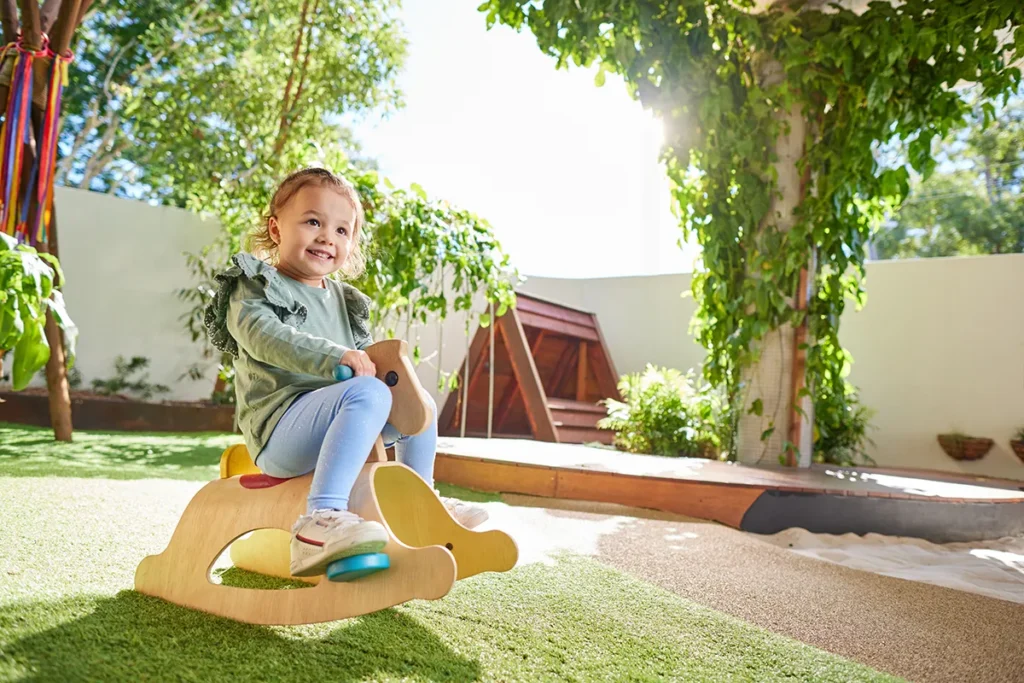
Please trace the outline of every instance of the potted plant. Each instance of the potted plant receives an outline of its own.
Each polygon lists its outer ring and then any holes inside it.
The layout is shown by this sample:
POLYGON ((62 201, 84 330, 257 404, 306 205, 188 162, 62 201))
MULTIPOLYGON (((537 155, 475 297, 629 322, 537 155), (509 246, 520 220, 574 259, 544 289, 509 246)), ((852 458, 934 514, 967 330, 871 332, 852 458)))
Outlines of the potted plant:
POLYGON ((1010 442, 1011 447, 1014 452, 1021 461, 1024 462, 1024 427, 1021 427, 1016 433, 1014 437, 1010 442))
POLYGON ((938 435, 938 441, 943 450, 951 457, 957 460, 978 460, 988 453, 994 444, 994 440, 989 438, 968 436, 958 432, 938 435))

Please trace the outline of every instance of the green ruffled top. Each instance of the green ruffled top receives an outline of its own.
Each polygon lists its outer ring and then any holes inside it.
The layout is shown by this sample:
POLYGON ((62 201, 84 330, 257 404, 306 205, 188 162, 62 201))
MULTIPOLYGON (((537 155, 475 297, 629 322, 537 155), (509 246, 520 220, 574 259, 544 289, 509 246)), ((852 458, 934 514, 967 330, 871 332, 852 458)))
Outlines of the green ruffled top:
POLYGON ((232 256, 232 266, 216 276, 217 287, 212 301, 205 310, 204 321, 212 345, 234 357, 236 402, 236 419, 253 460, 260 453, 281 417, 294 400, 302 394, 334 383, 333 372, 346 351, 364 348, 372 343, 369 327, 369 298, 347 283, 326 279, 326 288, 311 287, 280 274, 274 267, 250 254, 242 253, 232 256))

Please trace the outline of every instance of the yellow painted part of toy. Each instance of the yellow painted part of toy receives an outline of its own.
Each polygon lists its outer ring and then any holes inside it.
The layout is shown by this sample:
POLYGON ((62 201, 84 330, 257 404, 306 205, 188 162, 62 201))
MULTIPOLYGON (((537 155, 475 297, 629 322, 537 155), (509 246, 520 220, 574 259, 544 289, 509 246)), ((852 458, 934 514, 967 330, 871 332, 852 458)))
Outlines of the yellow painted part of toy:
POLYGON ((501 572, 513 569, 519 556, 516 542, 506 533, 496 530, 480 532, 467 529, 456 522, 441 501, 424 481, 412 470, 405 466, 374 469, 372 487, 382 515, 392 535, 404 544, 413 547, 444 546, 455 556, 460 580, 486 571, 501 572))
POLYGON ((233 565, 237 568, 265 575, 292 580, 302 581, 313 584, 318 583, 321 577, 295 577, 290 574, 290 549, 291 533, 278 529, 257 529, 246 537, 235 540, 231 545, 229 553, 233 565))
POLYGON ((220 478, 223 479, 245 474, 255 474, 261 472, 253 462, 249 455, 247 448, 244 444, 235 444, 226 449, 221 455, 220 464, 220 478))

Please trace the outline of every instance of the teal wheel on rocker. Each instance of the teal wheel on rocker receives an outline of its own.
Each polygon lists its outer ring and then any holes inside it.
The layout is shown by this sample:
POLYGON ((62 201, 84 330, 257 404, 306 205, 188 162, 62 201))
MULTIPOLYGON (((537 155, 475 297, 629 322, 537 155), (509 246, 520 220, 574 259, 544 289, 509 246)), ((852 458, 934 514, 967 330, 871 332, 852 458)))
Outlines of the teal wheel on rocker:
POLYGON ((332 581, 343 582, 359 579, 389 567, 389 556, 384 553, 366 553, 336 560, 330 563, 326 569, 327 578, 332 581))

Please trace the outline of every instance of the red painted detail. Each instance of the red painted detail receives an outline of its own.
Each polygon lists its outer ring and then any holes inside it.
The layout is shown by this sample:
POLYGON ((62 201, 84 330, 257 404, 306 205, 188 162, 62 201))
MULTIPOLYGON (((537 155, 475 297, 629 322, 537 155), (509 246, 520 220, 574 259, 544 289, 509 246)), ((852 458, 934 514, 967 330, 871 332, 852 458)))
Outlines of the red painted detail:
POLYGON ((270 488, 290 480, 287 478, 278 478, 262 474, 248 474, 240 476, 240 483, 243 488, 252 489, 257 489, 270 488))
POLYGON ((297 534, 296 537, 299 541, 320 547, 324 546, 324 542, 311 539, 305 537, 297 534))

